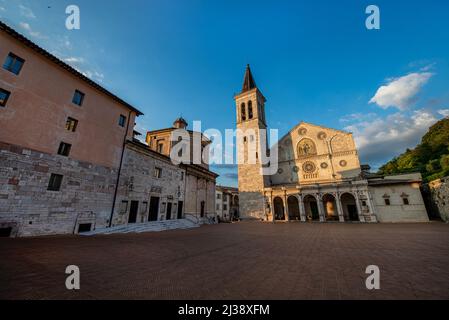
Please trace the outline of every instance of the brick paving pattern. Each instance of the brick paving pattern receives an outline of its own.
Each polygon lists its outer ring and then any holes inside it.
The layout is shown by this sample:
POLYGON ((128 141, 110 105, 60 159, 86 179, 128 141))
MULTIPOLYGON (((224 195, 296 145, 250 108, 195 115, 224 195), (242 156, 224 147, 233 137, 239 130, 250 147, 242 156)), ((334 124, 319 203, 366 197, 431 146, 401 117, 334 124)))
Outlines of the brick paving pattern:
POLYGON ((324 224, 280 223, 275 225, 268 223, 243 223, 206 226, 195 229, 142 234, 126 234, 90 237, 58 237, 7 239, 0 239, 0 299, 283 299, 449 299, 449 225, 440 223, 422 224, 348 224, 330 223, 324 224), (379 266, 381 271, 381 291, 368 291, 365 286, 365 267, 373 264, 379 266), (72 264, 79 266, 81 273, 81 291, 70 291, 65 288, 65 267, 72 264))

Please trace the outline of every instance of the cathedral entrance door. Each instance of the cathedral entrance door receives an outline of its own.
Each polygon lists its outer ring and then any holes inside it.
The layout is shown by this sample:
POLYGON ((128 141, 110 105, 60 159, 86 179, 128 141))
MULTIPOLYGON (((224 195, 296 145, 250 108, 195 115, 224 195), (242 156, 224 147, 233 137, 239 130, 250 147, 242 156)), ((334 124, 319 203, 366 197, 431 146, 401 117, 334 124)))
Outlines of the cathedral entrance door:
POLYGON ((349 219, 352 221, 358 221, 358 218, 357 209, 356 205, 349 205, 347 206, 349 217, 349 219))
POLYGON ((312 201, 314 202, 310 202, 310 206, 311 212, 312 220, 319 220, 319 214, 318 205, 316 201, 312 201))

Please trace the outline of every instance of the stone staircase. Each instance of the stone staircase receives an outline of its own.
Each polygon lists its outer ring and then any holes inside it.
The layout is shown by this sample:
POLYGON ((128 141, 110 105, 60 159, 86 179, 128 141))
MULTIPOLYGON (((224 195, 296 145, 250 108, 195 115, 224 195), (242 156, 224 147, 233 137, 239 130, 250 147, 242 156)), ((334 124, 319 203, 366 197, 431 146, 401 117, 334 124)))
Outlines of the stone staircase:
POLYGON ((179 229, 187 229, 196 228, 200 225, 191 220, 187 219, 177 219, 175 220, 168 220, 151 222, 130 224, 126 225, 115 226, 110 228, 104 228, 98 229, 88 232, 80 233, 80 235, 87 236, 98 235, 102 235, 122 233, 137 233, 152 232, 156 232, 179 229))

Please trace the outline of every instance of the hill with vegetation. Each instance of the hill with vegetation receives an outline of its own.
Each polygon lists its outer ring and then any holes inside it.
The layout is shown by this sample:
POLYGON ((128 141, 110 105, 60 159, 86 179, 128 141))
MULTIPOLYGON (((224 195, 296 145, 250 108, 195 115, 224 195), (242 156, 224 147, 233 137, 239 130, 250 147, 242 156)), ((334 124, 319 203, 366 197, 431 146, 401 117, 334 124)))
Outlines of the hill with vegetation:
POLYGON ((449 118, 445 118, 430 127, 428 132, 423 137, 421 143, 411 150, 407 148, 406 152, 388 162, 379 169, 379 174, 397 174, 415 172, 421 172, 424 181, 428 182, 442 177, 449 176, 449 118))

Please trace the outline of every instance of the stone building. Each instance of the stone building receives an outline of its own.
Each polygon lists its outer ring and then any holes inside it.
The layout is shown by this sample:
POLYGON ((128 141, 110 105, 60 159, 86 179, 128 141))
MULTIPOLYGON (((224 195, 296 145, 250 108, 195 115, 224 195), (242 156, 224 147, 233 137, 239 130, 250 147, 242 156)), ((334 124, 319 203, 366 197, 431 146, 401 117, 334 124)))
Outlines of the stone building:
POLYGON ((216 179, 218 175, 209 170, 208 157, 208 147, 211 142, 206 136, 199 132, 195 132, 187 129, 188 124, 182 117, 175 120, 172 127, 150 131, 146 133, 146 144, 153 150, 165 156, 169 157, 173 149, 180 140, 173 136, 177 133, 187 136, 189 140, 189 149, 183 149, 187 153, 182 163, 185 167, 185 182, 186 186, 185 203, 185 214, 196 217, 204 222, 216 222, 217 218, 215 210, 215 195, 216 179), (195 163, 195 157, 204 155, 204 158, 199 158, 197 163, 195 163), (197 138, 199 143, 195 144, 197 138))
POLYGON ((229 222, 238 219, 239 215, 239 202, 238 189, 236 188, 220 186, 216 186, 216 213, 219 221, 224 221, 229 222))
POLYGON ((270 176, 261 174, 262 164, 260 157, 264 149, 261 141, 266 141, 266 136, 265 98, 257 87, 248 65, 245 73, 242 91, 235 97, 237 121, 237 128, 246 133, 237 142, 238 155, 243 154, 246 160, 251 141, 256 143, 256 162, 251 164, 247 162, 238 165, 239 192, 240 200, 240 214, 242 218, 252 218, 270 221, 333 221, 388 222, 420 222, 428 220, 420 189, 421 178, 419 174, 406 176, 384 177, 373 176, 362 170, 353 137, 351 133, 324 127, 306 122, 301 122, 291 130, 274 145, 278 152, 278 172, 270 176))
POLYGON ((54 234, 70 234, 124 224, 161 220, 184 218, 186 214, 208 213, 213 212, 216 175, 203 167, 172 163, 168 156, 155 151, 135 139, 134 125, 136 117, 142 114, 139 110, 88 78, 4 24, 0 22, 0 129, 0 236, 34 236, 54 234), (208 180, 191 178, 202 175, 207 176, 208 180))

